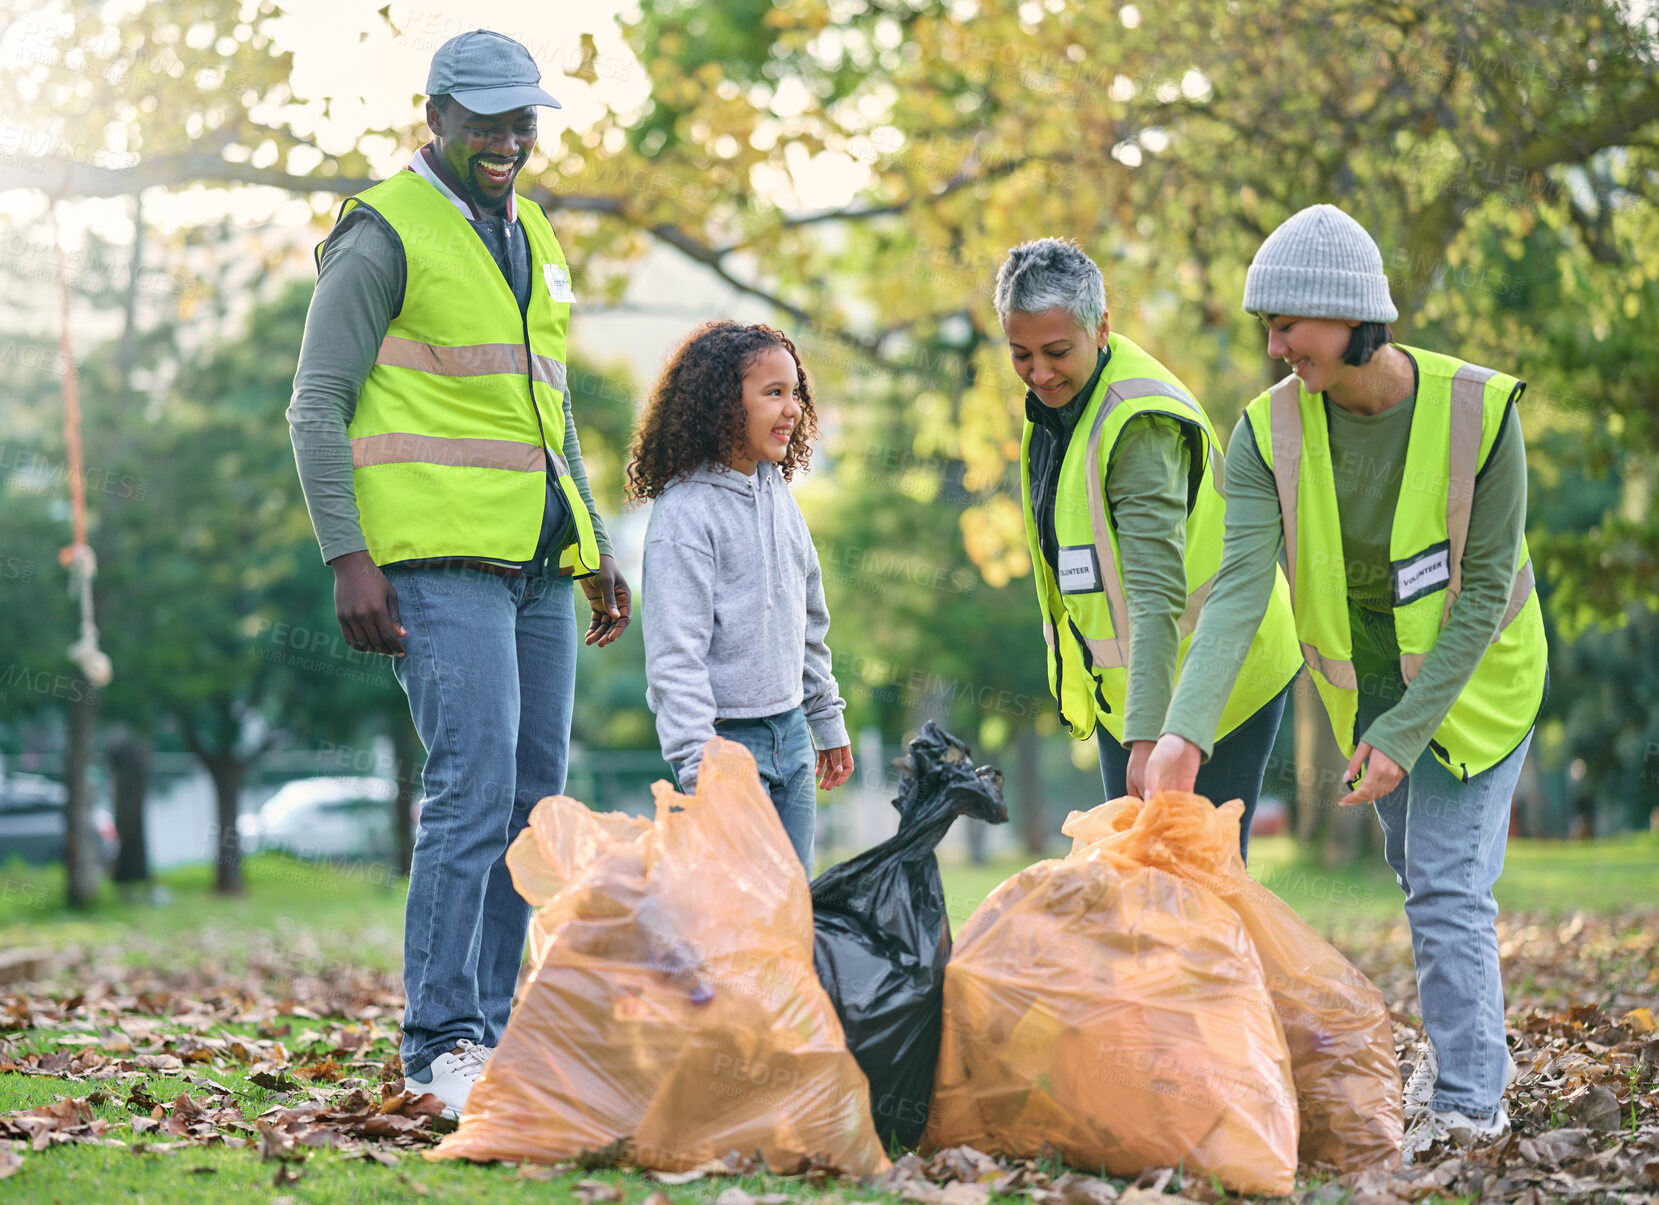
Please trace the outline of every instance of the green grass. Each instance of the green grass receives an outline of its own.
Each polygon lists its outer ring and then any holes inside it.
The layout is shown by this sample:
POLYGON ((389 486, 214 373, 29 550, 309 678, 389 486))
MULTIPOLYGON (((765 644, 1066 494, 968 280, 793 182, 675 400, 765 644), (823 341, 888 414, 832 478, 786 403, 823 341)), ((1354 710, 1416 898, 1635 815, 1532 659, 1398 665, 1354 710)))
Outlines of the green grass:
MULTIPOLYGON (((1593 841, 1511 839, 1495 896, 1503 912, 1608 913, 1636 905, 1651 906, 1659 876, 1659 835, 1635 833, 1593 841)), ((1260 837, 1250 843, 1250 872, 1323 932, 1371 923, 1386 923, 1403 916, 1403 896, 1380 851, 1351 865, 1327 868, 1308 858, 1288 836, 1260 837)), ((1027 863, 1021 858, 976 867, 962 863, 941 867, 952 925, 960 926, 990 891, 1027 863)))
MULTIPOLYGON (((106 883, 92 908, 74 913, 63 908, 61 868, 0 866, 0 949, 33 946, 90 951, 112 968, 196 966, 226 973, 280 959, 312 969, 345 964, 377 970, 394 970, 400 953, 403 888, 376 871, 309 866, 277 855, 259 855, 246 861, 247 894, 230 900, 213 895, 210 867, 185 867, 159 876, 167 902, 128 904, 106 883)), ((0 1200, 24 1202, 241 1202, 287 1198, 296 1203, 439 1201, 575 1201, 574 1184, 581 1178, 620 1181, 628 1205, 637 1205, 657 1185, 645 1177, 612 1171, 564 1175, 547 1181, 520 1179, 514 1167, 428 1162, 416 1152, 403 1152, 396 1168, 314 1150, 293 1183, 273 1185, 277 1164, 261 1162, 253 1151, 199 1146, 141 1155, 124 1148, 73 1145, 25 1155, 23 1170, 0 1183, 0 1200)), ((1610 911, 1651 900, 1659 862, 1659 839, 1648 833, 1594 842, 1512 841, 1498 899, 1506 911, 1610 911)), ((1252 871, 1323 931, 1392 923, 1401 917, 1401 895, 1380 856, 1334 871, 1301 860, 1289 838, 1264 838, 1252 843, 1252 871)), ((130 1142, 159 1140, 130 1130, 125 1096, 140 1081, 159 1102, 199 1088, 177 1074, 154 1073, 142 1080, 76 1084, 45 1076, 0 1075, 0 1113, 105 1089, 110 1095, 94 1111, 111 1123, 110 1136, 130 1142)), ((848 1185, 826 1195, 779 1176, 708 1180, 667 1190, 674 1205, 709 1205, 727 1187, 858 1201, 882 1196, 848 1185)), ((942 868, 951 917, 958 927, 995 886, 1024 863, 1009 861, 986 866, 948 865, 942 868)), ((236 1068, 188 1066, 186 1070, 231 1089, 244 1116, 250 1119, 281 1099, 236 1068)), ((98 1032, 86 1022, 10 1035, 4 1047, 12 1055, 53 1050, 65 1034, 98 1032)), ((294 1026, 284 1043, 295 1054, 325 1021, 280 1015, 272 1023, 294 1026)), ((216 1036, 253 1036, 256 1026, 225 1024, 207 1031, 216 1036)), ((381 1039, 364 1057, 390 1058, 392 1043, 381 1039)), ((62 981, 60 993, 86 986, 62 981)))
MULTIPOLYGON (((120 1148, 78 1146, 29 1155, 23 1171, 0 1183, 0 1200, 73 1205, 169 1205, 183 1201, 215 1205, 243 1205, 287 1198, 299 1205, 404 1205, 408 1202, 578 1203, 574 1185, 582 1178, 621 1184, 628 1205, 638 1205, 649 1191, 662 1187, 643 1175, 612 1170, 558 1176, 542 1181, 520 1178, 516 1166, 427 1161, 417 1153, 404 1153, 396 1168, 344 1157, 332 1150, 318 1150, 297 1167, 299 1181, 276 1187, 277 1163, 260 1161, 252 1152, 212 1146, 141 1155, 120 1148)), ((710 1205, 722 1190, 737 1185, 752 1195, 773 1192, 807 1195, 803 1183, 776 1176, 748 1176, 717 1179, 664 1189, 674 1205, 710 1205)), ((884 1194, 853 1191, 858 1200, 881 1199, 884 1194)), ((813 1193, 820 1204, 833 1199, 813 1193)))
MULTIPOLYGON (((81 913, 64 909, 62 867, 33 867, 14 861, 0 867, 0 950, 19 946, 122 943, 135 934, 143 938, 133 956, 139 960, 143 947, 186 934, 218 933, 209 946, 234 953, 242 936, 307 931, 355 963, 377 970, 396 969, 405 889, 377 867, 354 866, 345 871, 305 864, 280 855, 262 854, 245 860, 246 895, 232 899, 213 894, 211 867, 189 866, 165 872, 157 880, 171 898, 164 904, 125 904, 112 884, 104 883, 93 907, 81 913)), ((1659 876, 1659 835, 1635 833, 1593 841, 1511 840, 1496 896, 1503 911, 1606 913, 1651 900, 1659 876)), ((1306 858, 1289 837, 1262 837, 1251 843, 1251 872, 1322 930, 1399 917, 1403 898, 1380 852, 1349 866, 1326 868, 1306 858)), ((941 868, 953 925, 960 926, 990 891, 1026 864, 1025 859, 1004 859, 982 866, 947 864, 941 868)))
POLYGON ((354 865, 344 870, 300 862, 282 855, 260 854, 244 860, 245 894, 234 898, 213 893, 213 869, 203 864, 172 869, 156 877, 166 903, 125 903, 114 885, 104 881, 91 908, 76 912, 65 908, 62 866, 36 867, 14 860, 0 867, 0 949, 34 945, 49 946, 126 944, 138 939, 123 961, 143 964, 146 952, 186 936, 203 943, 204 951, 236 961, 239 955, 303 931, 319 942, 322 955, 335 953, 371 970, 395 970, 399 964, 405 888, 400 881, 389 883, 383 867, 354 865))

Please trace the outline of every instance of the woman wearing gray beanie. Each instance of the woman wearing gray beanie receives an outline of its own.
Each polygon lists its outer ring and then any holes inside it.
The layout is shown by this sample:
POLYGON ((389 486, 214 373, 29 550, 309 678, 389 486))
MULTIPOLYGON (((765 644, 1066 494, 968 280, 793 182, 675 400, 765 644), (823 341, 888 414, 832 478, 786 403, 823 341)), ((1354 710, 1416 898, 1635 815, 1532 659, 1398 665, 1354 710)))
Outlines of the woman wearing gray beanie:
POLYGON ((1515 1069, 1507 1049, 1492 887, 1502 869, 1512 794, 1547 687, 1545 638, 1525 536, 1526 465, 1516 405, 1525 385, 1512 376, 1391 340, 1395 311, 1377 245, 1351 217, 1331 205, 1316 205, 1287 219, 1262 245, 1248 271, 1243 306, 1263 323, 1269 354, 1286 361, 1292 374, 1247 405, 1226 457, 1227 529, 1223 562, 1189 653, 1211 676, 1181 678, 1147 770, 1148 789, 1188 789, 1205 752, 1214 695, 1237 667, 1240 642, 1259 622, 1282 550, 1304 662, 1349 761, 1344 805, 1373 803, 1384 831, 1385 855, 1405 893, 1426 1037, 1404 1095, 1406 1159, 1440 1140, 1488 1140, 1509 1129, 1502 1097, 1515 1069))

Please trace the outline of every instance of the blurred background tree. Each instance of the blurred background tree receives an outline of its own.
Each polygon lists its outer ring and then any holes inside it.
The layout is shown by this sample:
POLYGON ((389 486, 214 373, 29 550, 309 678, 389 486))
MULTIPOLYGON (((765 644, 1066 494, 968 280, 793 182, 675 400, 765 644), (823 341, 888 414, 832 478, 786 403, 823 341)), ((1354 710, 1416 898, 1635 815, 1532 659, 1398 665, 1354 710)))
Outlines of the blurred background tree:
MULTIPOLYGON (((1551 623, 1553 688, 1534 758, 1558 775, 1590 828, 1643 823, 1658 763, 1645 705, 1655 654, 1659 368, 1659 17, 1617 2, 1474 1, 1451 8, 1328 0, 1272 11, 1215 0, 1152 7, 1046 0, 757 0, 718 5, 642 0, 621 32, 649 82, 649 97, 545 140, 520 185, 549 210, 594 302, 621 304, 646 252, 668 247, 767 312, 797 339, 825 404, 825 445, 799 493, 818 541, 835 620, 831 635, 854 721, 892 740, 934 715, 1010 766, 1024 843, 1035 852, 1059 824, 1054 761, 1086 787, 1093 756, 1054 731, 1016 495, 1023 390, 1008 365, 989 298, 996 267, 1014 242, 1054 233, 1078 239, 1106 271, 1114 327, 1147 346, 1191 386, 1225 435, 1246 400, 1279 375, 1238 301, 1250 255, 1276 224, 1303 205, 1330 200, 1357 216, 1382 245, 1406 340, 1513 370, 1531 382, 1523 406, 1532 482, 1529 532, 1551 623)), ((108 346, 81 345, 89 465, 149 487, 142 506, 113 495, 93 499, 101 617, 118 676, 100 702, 105 746, 140 754, 154 742, 191 744, 216 775, 223 810, 262 748, 395 737, 400 778, 412 792, 420 754, 385 666, 344 651, 301 503, 283 418, 309 285, 277 233, 216 227, 154 231, 138 203, 146 189, 267 184, 293 191, 319 216, 371 178, 369 149, 408 151, 426 137, 417 117, 333 155, 308 131, 336 98, 297 96, 269 0, 162 0, 137 15, 85 0, 58 0, 13 30, 29 53, 0 76, 0 104, 15 135, 0 181, 66 198, 132 197, 132 245, 89 244, 78 263, 77 298, 122 317, 108 346)), ((0 741, 8 751, 61 741, 65 700, 25 685, 73 674, 60 652, 72 630, 54 553, 67 539, 53 345, 7 334, 0 349, 6 459, 0 466, 0 583, 9 605, 0 636, 0 741)), ((637 633, 613 650, 580 658, 576 740, 595 752, 654 748, 637 633)), ((624 370, 572 365, 584 451, 602 508, 618 513, 622 464, 640 386, 624 370)), ((1339 859, 1364 846, 1364 819, 1333 835, 1318 779, 1320 715, 1292 720, 1303 837, 1339 859)), ((38 231, 0 269, 38 293, 50 244, 38 231)), ((578 56, 543 69, 591 84, 602 61, 584 32, 578 56)), ((221 841, 220 887, 235 890, 234 842, 221 841)), ((142 756, 118 764, 142 800, 142 756)))

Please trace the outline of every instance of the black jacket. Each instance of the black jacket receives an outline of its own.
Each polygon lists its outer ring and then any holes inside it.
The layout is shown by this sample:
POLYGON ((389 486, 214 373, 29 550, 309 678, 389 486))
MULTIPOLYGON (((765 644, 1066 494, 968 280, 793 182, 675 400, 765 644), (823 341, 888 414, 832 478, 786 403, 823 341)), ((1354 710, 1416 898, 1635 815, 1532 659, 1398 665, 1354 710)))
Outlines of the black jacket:
POLYGON ((1052 408, 1044 404, 1029 390, 1026 397, 1026 416, 1034 425, 1029 450, 1031 499, 1041 550, 1052 571, 1057 572, 1057 540, 1054 513, 1058 480, 1065 453, 1077 422, 1093 394, 1109 359, 1109 354, 1103 349, 1097 355, 1097 363, 1093 375, 1077 395, 1062 407, 1052 408))

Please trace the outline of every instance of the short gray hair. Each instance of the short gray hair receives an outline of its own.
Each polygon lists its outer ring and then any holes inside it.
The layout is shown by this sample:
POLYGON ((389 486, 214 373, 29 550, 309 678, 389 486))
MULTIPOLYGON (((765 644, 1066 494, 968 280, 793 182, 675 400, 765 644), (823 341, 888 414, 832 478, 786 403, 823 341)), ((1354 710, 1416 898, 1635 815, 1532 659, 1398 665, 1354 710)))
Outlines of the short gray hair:
POLYGON ((1094 262, 1076 243, 1068 239, 1044 238, 1014 246, 998 273, 993 300, 999 321, 1005 328, 1011 312, 1042 313, 1057 307, 1066 310, 1076 323, 1092 334, 1108 314, 1103 276, 1094 262))

